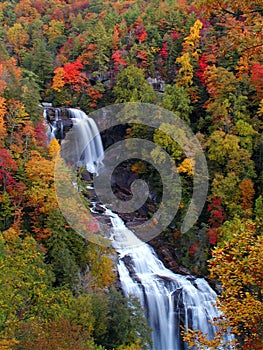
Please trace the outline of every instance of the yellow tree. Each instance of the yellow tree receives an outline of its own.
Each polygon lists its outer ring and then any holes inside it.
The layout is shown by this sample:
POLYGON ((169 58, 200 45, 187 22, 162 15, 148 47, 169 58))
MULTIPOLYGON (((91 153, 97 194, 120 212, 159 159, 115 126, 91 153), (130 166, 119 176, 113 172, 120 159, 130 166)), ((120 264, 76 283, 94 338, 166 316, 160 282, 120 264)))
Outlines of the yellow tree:
POLYGON ((194 24, 190 29, 189 35, 185 37, 183 44, 183 51, 182 55, 177 58, 175 62, 181 66, 178 71, 178 76, 176 80, 177 84, 182 86, 186 88, 190 95, 192 100, 195 101, 197 100, 197 96, 194 87, 190 88, 193 83, 194 70, 194 66, 197 62, 199 57, 198 50, 200 42, 200 32, 203 26, 201 20, 197 20, 194 24))
POLYGON ((48 153, 51 159, 55 159, 58 154, 60 150, 60 146, 56 138, 55 138, 51 140, 48 146, 48 153))
POLYGON ((14 27, 10 27, 7 32, 7 37, 10 44, 13 47, 14 51, 18 56, 19 58, 21 49, 24 49, 26 44, 27 44, 29 39, 29 35, 26 32, 23 27, 20 23, 16 23, 12 26, 14 27))
POLYGON ((198 49, 200 42, 200 32, 203 26, 202 22, 198 19, 197 19, 194 24, 190 29, 190 33, 189 34, 184 40, 183 47, 185 51, 191 51, 195 56, 197 53, 198 52, 194 51, 198 49))
POLYGON ((212 251, 212 258, 209 263, 210 271, 210 278, 215 279, 220 283, 222 291, 217 300, 219 309, 223 312, 224 316, 214 321, 218 327, 218 331, 213 340, 208 340, 206 336, 199 331, 189 331, 184 336, 185 341, 187 341, 190 349, 215 350, 219 348, 231 348, 229 343, 234 342, 234 349, 242 349, 261 350, 263 347, 263 302, 262 298, 263 288, 263 232, 258 230, 254 222, 236 217, 231 221, 225 222, 220 231, 221 235, 221 243, 212 251), (235 337, 235 340, 226 340, 225 335, 228 328, 235 337))
POLYGON ((263 290, 263 236, 262 232, 257 232, 255 224, 251 221, 243 221, 238 218, 234 218, 233 220, 224 224, 221 230, 222 242, 218 247, 214 249, 210 263, 210 278, 216 278, 221 284, 222 288, 222 292, 219 298, 219 307, 227 318, 228 323, 238 340, 238 348, 258 350, 263 348, 263 302, 262 298, 263 290))
POLYGON ((5 100, 3 97, 0 97, 0 148, 3 148, 4 146, 4 141, 7 135, 7 133, 4 120, 5 115, 7 111, 5 100))
POLYGON ((176 59, 176 63, 180 64, 181 66, 178 71, 178 76, 177 81, 178 85, 180 85, 186 88, 189 88, 193 83, 193 66, 191 63, 191 56, 189 52, 186 52, 181 56, 176 59))
POLYGON ((35 8, 32 0, 20 0, 16 5, 14 9, 14 13, 15 13, 19 22, 29 24, 34 21, 40 16, 35 8))
POLYGON ((52 233, 50 231, 44 228, 45 227, 44 223, 48 214, 57 208, 57 202, 55 190, 54 185, 54 160, 48 160, 42 157, 39 152, 35 151, 29 152, 30 158, 25 165, 25 173, 27 177, 28 185, 27 196, 28 202, 27 206, 33 210, 31 214, 33 227, 38 239, 40 235, 42 238, 50 235, 52 233))
POLYGON ((19 100, 15 99, 11 99, 7 101, 7 106, 6 121, 6 125, 10 135, 9 138, 10 147, 18 138, 19 140, 19 132, 16 132, 21 130, 25 123, 29 118, 28 114, 26 113, 24 104, 19 100))

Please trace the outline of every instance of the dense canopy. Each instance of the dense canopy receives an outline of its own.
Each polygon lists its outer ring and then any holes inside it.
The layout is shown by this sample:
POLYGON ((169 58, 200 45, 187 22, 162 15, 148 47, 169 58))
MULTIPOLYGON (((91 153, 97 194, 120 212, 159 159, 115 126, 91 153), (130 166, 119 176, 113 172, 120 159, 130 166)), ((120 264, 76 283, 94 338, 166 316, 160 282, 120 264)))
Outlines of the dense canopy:
MULTIPOLYGON (((160 235, 159 239, 182 264, 198 275, 204 275, 221 288, 219 303, 236 337, 238 349, 262 349, 262 307, 263 279, 262 271, 263 157, 262 123, 263 109, 263 58, 262 31, 263 1, 140 0, 15 0, 0 2, 0 263, 0 349, 125 349, 135 350, 147 347, 148 333, 136 326, 144 322, 143 312, 134 300, 127 301, 112 287, 117 278, 111 257, 113 251, 89 243, 74 233, 60 213, 56 199, 53 171, 55 155, 60 147, 55 139, 48 146, 40 103, 49 102, 56 106, 76 106, 88 113, 101 107, 120 102, 147 102, 159 105, 173 112, 187 122, 202 144, 208 162, 210 187, 205 208, 193 228, 183 235, 179 232, 192 192, 193 173, 190 161, 180 148, 172 146, 167 135, 134 125, 127 129, 127 137, 150 135, 151 139, 170 152, 179 172, 184 189, 180 207, 173 224, 160 235), (123 330, 114 338, 110 334, 118 334, 111 319, 122 318, 123 330)), ((138 161, 132 168, 133 172, 157 182, 154 174, 138 161)), ((99 230, 94 222, 89 222, 86 229, 99 230)), ((194 341, 206 343, 206 339, 193 335, 194 341)), ((160 189, 156 184, 157 196, 160 189)))

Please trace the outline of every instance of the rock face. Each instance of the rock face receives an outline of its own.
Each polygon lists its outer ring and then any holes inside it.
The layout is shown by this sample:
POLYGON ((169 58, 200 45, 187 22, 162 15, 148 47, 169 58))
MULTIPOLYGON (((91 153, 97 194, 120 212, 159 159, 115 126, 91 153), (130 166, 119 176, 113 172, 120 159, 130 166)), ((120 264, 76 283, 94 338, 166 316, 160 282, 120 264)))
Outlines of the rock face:
MULTIPOLYGON (((162 246, 162 247, 157 248, 157 251, 159 255, 165 266, 175 273, 178 273, 184 275, 190 275, 191 273, 189 270, 181 265, 180 264, 177 258, 171 253, 167 247, 162 246)), ((155 245, 153 244, 152 244, 153 246, 155 245)))
POLYGON ((59 140, 62 140, 65 136, 66 132, 67 132, 72 128, 73 124, 73 122, 71 118, 69 109, 67 108, 63 108, 47 107, 49 108, 45 108, 45 113, 44 113, 46 120, 51 127, 55 130, 54 135, 54 137, 59 140))

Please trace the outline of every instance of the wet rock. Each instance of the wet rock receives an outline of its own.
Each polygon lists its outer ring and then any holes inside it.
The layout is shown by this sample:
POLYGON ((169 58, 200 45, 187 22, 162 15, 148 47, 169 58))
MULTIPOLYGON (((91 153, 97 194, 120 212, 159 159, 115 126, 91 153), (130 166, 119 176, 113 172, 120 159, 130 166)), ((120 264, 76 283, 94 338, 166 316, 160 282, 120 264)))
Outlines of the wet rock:
POLYGON ((97 196, 94 189, 91 189, 87 188, 86 195, 86 197, 90 199, 91 202, 96 202, 97 200, 97 196))
POLYGON ((134 217, 132 220, 128 221, 127 221, 126 225, 129 229, 130 228, 140 225, 146 221, 147 221, 147 218, 139 217, 134 217))
POLYGON ((134 220, 135 214, 133 213, 118 213, 118 214, 124 222, 125 224, 134 220))
POLYGON ((82 179, 83 180, 87 182, 91 182, 92 180, 92 176, 88 171, 84 171, 81 175, 82 179))
POLYGON ((139 278, 136 274, 134 270, 133 262, 130 256, 128 255, 127 255, 122 258, 122 259, 125 263, 126 268, 127 268, 132 279, 136 281, 136 282, 140 284, 141 282, 139 278))
POLYGON ((67 132, 72 128, 73 124, 73 122, 71 118, 69 110, 66 108, 60 108, 50 107, 45 110, 45 114, 47 122, 55 128, 55 136, 58 140, 62 140, 65 136, 66 132, 67 132))
POLYGON ((107 210, 105 208, 98 204, 96 204, 94 208, 95 211, 100 214, 101 213, 103 213, 107 210))
POLYGON ((173 271, 175 273, 177 273, 185 275, 191 275, 191 272, 185 267, 181 265, 176 257, 171 253, 167 247, 162 246, 162 247, 155 248, 161 259, 166 267, 173 271))

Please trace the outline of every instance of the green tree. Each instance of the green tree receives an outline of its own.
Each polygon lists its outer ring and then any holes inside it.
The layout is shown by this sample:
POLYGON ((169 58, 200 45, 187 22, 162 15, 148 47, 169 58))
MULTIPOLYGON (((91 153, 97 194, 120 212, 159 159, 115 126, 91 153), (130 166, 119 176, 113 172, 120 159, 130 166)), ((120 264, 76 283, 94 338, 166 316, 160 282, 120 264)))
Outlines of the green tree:
POLYGON ((41 84, 41 88, 45 88, 47 83, 51 81, 52 76, 54 68, 54 60, 51 53, 48 49, 46 41, 42 38, 43 39, 36 39, 34 43, 33 48, 30 52, 28 52, 23 56, 23 60, 22 64, 25 68, 34 72, 38 77, 41 84))
POLYGON ((149 327, 148 325, 142 309, 138 301, 132 297, 128 298, 124 298, 121 293, 113 289, 107 295, 107 308, 104 320, 106 327, 106 331, 97 338, 95 336, 95 342, 102 345, 109 349, 114 349, 121 345, 130 345, 139 342, 142 349, 146 349, 151 342, 149 335, 149 327))
POLYGON ((41 98, 40 93, 40 88, 38 82, 38 78, 33 72, 29 71, 23 70, 23 77, 21 82, 22 86, 22 101, 25 106, 25 110, 26 112, 30 117, 31 121, 36 123, 40 118, 41 114, 41 110, 39 106, 41 98))
POLYGON ((77 277, 79 269, 86 267, 86 245, 85 240, 71 229, 67 224, 64 218, 58 209, 51 211, 46 219, 45 227, 51 235, 50 237, 46 237, 44 243, 48 250, 48 259, 54 272, 56 278, 55 285, 66 285, 70 288, 76 288, 77 282, 78 281, 77 277))
POLYGON ((7 37, 10 44, 16 54, 17 54, 19 59, 20 59, 21 55, 21 50, 25 48, 25 46, 28 42, 29 38, 29 36, 26 31, 23 27, 21 23, 15 23, 14 26, 10 27, 7 32, 7 37))
POLYGON ((255 204, 255 219, 256 223, 259 228, 262 226, 263 220, 263 196, 261 195, 256 199, 255 204))
POLYGON ((13 228, 9 228, 0 238, 0 259, 1 263, 0 278, 0 287, 1 291, 0 296, 0 333, 2 338, 12 338, 15 334, 16 327, 23 322, 37 318, 45 321, 49 319, 53 319, 62 313, 64 308, 71 297, 69 292, 52 288, 53 274, 43 260, 43 254, 39 249, 35 241, 32 237, 20 238, 21 232, 13 228))
POLYGON ((115 98, 115 102, 119 103, 128 102, 144 102, 153 103, 156 99, 156 94, 151 86, 149 86, 146 80, 144 75, 143 70, 138 68, 133 65, 131 65, 125 68, 118 74, 115 87, 114 87, 113 91, 115 98))
POLYGON ((191 105, 191 101, 187 92, 185 88, 176 84, 172 84, 174 85, 167 85, 165 86, 165 90, 161 104, 163 107, 169 110, 174 112, 182 119, 189 123, 190 123, 190 119, 189 118, 193 108, 191 105))
POLYGON ((7 229, 13 223, 14 211, 14 207, 12 206, 12 202, 7 192, 5 190, 1 195, 1 202, 0 209, 1 207, 0 225, 0 229, 3 230, 7 229))

